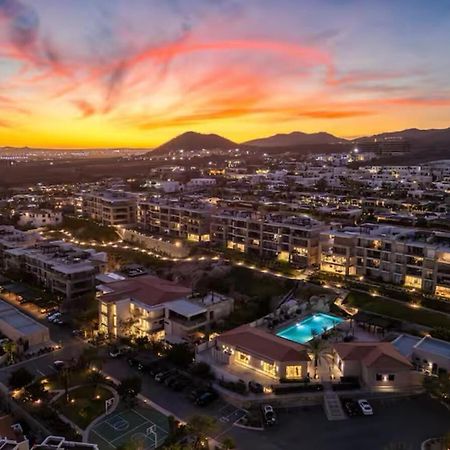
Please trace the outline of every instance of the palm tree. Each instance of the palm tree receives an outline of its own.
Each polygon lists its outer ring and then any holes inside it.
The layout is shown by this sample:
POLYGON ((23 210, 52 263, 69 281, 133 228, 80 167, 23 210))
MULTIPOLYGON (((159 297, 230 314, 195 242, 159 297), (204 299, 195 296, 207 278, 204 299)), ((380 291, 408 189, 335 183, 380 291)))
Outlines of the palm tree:
POLYGON ((195 436, 196 436, 196 440, 194 444, 194 449, 198 449, 202 447, 202 443, 206 440, 208 436, 215 432, 217 428, 217 422, 215 418, 209 416, 199 415, 194 415, 189 419, 187 426, 188 431, 195 436))
POLYGON ((66 403, 70 402, 69 401, 69 392, 70 372, 70 368, 67 366, 65 366, 61 368, 59 372, 59 376, 63 385, 64 389, 64 394, 66 403))
POLYGON ((317 368, 321 359, 328 353, 328 346, 326 342, 321 339, 314 339, 308 343, 308 347, 309 353, 311 353, 313 358, 314 364, 314 378, 317 378, 317 368))
POLYGON ((7 355, 7 360, 10 364, 14 362, 14 356, 16 352, 17 348, 17 343, 11 340, 7 340, 3 345, 3 349, 4 351, 7 355))

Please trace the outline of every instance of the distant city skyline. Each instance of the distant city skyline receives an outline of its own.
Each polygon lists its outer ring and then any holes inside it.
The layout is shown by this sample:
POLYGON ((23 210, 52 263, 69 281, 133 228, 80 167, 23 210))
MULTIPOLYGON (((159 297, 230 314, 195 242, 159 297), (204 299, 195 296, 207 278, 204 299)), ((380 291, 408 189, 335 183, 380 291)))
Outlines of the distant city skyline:
POLYGON ((444 128, 450 126, 450 61, 446 54, 446 43, 450 42, 450 6, 447 2, 395 1, 320 0, 313 2, 302 0, 168 0, 164 1, 82 0, 61 2, 56 0, 0 0, 0 145, 47 147, 154 147, 187 130, 219 134, 237 142, 297 130, 310 133, 324 131, 346 138, 408 128, 444 128))

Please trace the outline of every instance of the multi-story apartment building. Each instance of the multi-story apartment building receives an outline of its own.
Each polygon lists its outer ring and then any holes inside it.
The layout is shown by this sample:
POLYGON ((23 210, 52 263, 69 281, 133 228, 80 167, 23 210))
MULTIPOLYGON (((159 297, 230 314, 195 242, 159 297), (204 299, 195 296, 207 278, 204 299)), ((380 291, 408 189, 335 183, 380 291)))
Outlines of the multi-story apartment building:
POLYGON ((185 339, 198 330, 207 327, 214 322, 225 318, 232 312, 234 303, 232 299, 216 293, 210 293, 205 296, 193 297, 191 293, 191 289, 179 284, 150 275, 134 278, 98 286, 101 293, 98 299, 99 303, 99 331, 113 337, 130 335, 163 338, 171 342, 176 342, 185 339))
POLYGON ((4 252, 10 249, 21 248, 25 248, 33 245, 41 239, 40 235, 35 232, 25 232, 17 229, 12 226, 0 226, 0 269, 4 268, 3 260, 4 262, 4 252))
POLYGON ((21 226, 26 226, 33 227, 37 228, 45 226, 52 226, 61 224, 63 219, 61 210, 60 211, 33 209, 26 210, 20 211, 18 225, 21 226))
POLYGON ((107 255, 103 252, 97 252, 92 249, 83 249, 61 241, 50 242, 46 241, 32 247, 12 249, 5 251, 4 266, 6 270, 18 270, 31 276, 34 281, 62 298, 66 305, 71 302, 95 291, 95 276, 106 268, 107 255))
POLYGON ((450 299, 450 233, 434 231, 424 231, 399 227, 365 224, 360 227, 346 228, 331 235, 323 236, 321 244, 321 270, 342 275, 355 275, 390 283, 402 285, 407 287, 450 299))
POLYGON ((138 203, 138 222, 147 231, 157 234, 170 236, 185 239, 196 242, 209 242, 210 238, 210 225, 211 215, 216 209, 209 204, 199 202, 185 201, 174 201, 167 199, 156 199, 138 203))
POLYGON ((243 211, 229 210, 213 216, 211 224, 211 238, 213 242, 228 248, 246 253, 258 255, 263 258, 271 258, 289 262, 300 267, 308 267, 319 263, 319 243, 320 233, 326 228, 323 224, 306 216, 295 216, 278 213, 267 214, 263 215, 249 211, 243 211))
POLYGON ((356 275, 356 245, 357 237, 349 233, 348 234, 340 232, 326 232, 321 234, 319 250, 320 258, 320 270, 326 272, 338 274, 344 276, 356 275))
POLYGON ((82 214, 94 220, 106 225, 124 225, 136 223, 137 203, 137 196, 133 194, 121 191, 106 190, 104 191, 95 191, 82 194, 82 214))

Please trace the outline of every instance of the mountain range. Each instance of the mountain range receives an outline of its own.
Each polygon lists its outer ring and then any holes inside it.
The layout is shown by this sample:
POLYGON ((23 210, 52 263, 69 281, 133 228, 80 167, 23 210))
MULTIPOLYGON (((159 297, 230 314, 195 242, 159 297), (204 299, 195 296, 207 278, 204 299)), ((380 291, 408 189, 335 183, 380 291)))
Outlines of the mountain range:
POLYGON ((389 132, 357 138, 352 140, 341 138, 325 132, 307 133, 296 131, 285 134, 277 134, 263 138, 250 140, 242 143, 237 143, 216 134, 204 134, 191 131, 182 134, 172 139, 153 150, 151 154, 164 154, 168 152, 183 149, 187 151, 202 149, 217 149, 226 150, 238 147, 257 150, 259 148, 267 150, 284 148, 294 150, 297 146, 299 151, 308 151, 308 146, 316 148, 325 145, 329 147, 341 145, 344 149, 361 142, 367 142, 389 138, 403 138, 409 141, 411 151, 427 148, 435 150, 450 151, 450 127, 445 129, 436 129, 422 130, 414 128, 400 131, 389 132))

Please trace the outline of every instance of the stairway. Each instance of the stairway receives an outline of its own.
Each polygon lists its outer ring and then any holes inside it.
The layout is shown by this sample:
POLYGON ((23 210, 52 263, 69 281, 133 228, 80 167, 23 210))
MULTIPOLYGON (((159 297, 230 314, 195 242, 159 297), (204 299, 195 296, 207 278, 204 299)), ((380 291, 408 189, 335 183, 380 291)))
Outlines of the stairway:
POLYGON ((331 387, 331 383, 324 383, 324 409, 327 417, 329 421, 343 420, 347 418, 346 414, 343 410, 339 397, 336 392, 333 391, 331 387))

